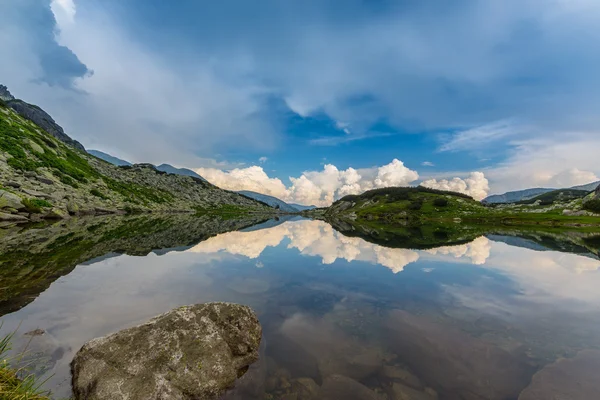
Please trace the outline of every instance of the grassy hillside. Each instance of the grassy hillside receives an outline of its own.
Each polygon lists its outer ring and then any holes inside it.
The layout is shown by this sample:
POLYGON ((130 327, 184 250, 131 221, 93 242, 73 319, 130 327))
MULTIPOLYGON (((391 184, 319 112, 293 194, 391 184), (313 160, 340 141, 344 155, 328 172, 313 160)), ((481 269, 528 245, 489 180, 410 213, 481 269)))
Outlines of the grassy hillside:
POLYGON ((420 187, 405 187, 403 188, 388 188, 372 190, 359 195, 347 196, 335 202, 324 213, 324 219, 339 218, 372 223, 393 223, 403 225, 412 225, 428 223, 447 223, 466 222, 481 224, 544 225, 600 226, 600 216, 581 210, 583 199, 577 198, 576 203, 554 204, 548 207, 537 203, 487 206, 463 194, 436 190, 420 187), (577 207, 581 211, 567 213, 577 207))
POLYGON ((191 177, 165 173, 148 164, 117 167, 62 142, 11 109, 0 104, 0 220, 15 222, 45 218, 64 218, 70 215, 142 212, 156 211, 167 212, 196 211, 200 209, 210 212, 273 212, 272 208, 265 204, 216 187, 205 181, 191 177))
POLYGON ((517 204, 531 204, 538 203, 541 205, 546 205, 553 204, 559 202, 567 202, 578 199, 582 199, 589 195, 590 191, 583 190, 567 189, 559 189, 539 195, 531 199, 526 200, 518 202, 517 204))

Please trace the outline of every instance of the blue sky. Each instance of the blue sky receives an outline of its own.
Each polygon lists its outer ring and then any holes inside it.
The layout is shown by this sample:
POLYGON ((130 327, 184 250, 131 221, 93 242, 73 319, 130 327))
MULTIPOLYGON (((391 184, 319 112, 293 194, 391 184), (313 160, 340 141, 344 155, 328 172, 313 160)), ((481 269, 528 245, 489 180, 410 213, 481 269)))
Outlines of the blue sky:
POLYGON ((594 181, 600 173, 596 160, 600 144, 600 73, 600 3, 593 0, 457 0, 453 1, 323 0, 204 1, 112 0, 6 0, 0 20, 0 80, 18 97, 42 106, 75 138, 83 144, 135 162, 167 163, 197 169, 213 182, 229 189, 257 190, 289 200, 324 204, 346 193, 395 184, 417 184, 424 181, 430 186, 464 191, 477 196, 535 186, 562 187, 594 181))

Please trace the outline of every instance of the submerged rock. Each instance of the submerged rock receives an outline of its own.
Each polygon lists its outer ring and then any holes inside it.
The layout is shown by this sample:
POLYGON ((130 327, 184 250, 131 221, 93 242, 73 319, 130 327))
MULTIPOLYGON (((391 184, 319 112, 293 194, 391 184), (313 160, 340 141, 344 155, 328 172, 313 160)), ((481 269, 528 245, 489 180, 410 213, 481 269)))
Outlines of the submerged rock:
POLYGON ((99 400, 109 400, 126 399, 130 400, 213 399, 221 395, 234 384, 235 380, 244 373, 248 366, 257 360, 262 330, 256 315, 249 307, 227 303, 208 303, 178 308, 155 318, 142 325, 124 330, 106 337, 92 340, 83 346, 76 355, 72 363, 74 399, 99 400))
POLYGON ((563 359, 547 366, 534 375, 531 383, 519 396, 518 400, 559 400, 563 399, 578 400, 596 399, 600 398, 600 387, 598 384, 598 372, 600 369, 600 351, 594 350, 587 350, 579 353, 573 359, 563 359))

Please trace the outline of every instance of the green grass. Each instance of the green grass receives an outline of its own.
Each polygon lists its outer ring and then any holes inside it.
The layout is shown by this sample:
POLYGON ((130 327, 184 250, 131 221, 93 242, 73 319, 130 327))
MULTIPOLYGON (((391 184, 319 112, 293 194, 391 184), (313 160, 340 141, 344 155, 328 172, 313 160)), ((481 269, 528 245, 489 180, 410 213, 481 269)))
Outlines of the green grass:
POLYGON ((583 209, 584 209, 591 212, 600 214, 600 199, 591 199, 593 200, 589 200, 584 203, 583 204, 583 209))
POLYGON ((90 190, 90 194, 91 194, 96 197, 106 200, 108 199, 108 196, 107 196, 99 190, 95 188, 90 190))
POLYGON ((41 385, 45 382, 40 382, 33 374, 29 374, 26 367, 16 369, 11 367, 11 361, 19 362, 19 356, 10 359, 7 354, 11 348, 10 343, 14 334, 10 334, 0 339, 0 400, 48 400, 49 392, 41 390, 41 385))
POLYGON ((379 189, 355 196, 347 196, 336 202, 325 215, 336 216, 336 206, 341 206, 340 202, 350 200, 354 205, 349 209, 339 212, 341 216, 354 213, 359 221, 378 221, 388 224, 401 223, 408 223, 413 225, 435 223, 452 223, 458 219, 466 223, 489 225, 499 224, 508 225, 529 225, 552 226, 559 225, 582 226, 600 226, 600 217, 563 215, 562 209, 542 212, 531 212, 546 209, 541 206, 526 205, 516 206, 512 208, 487 206, 466 196, 453 193, 418 189, 414 188, 395 188, 396 190, 385 190, 379 189))
POLYGON ((584 198, 586 196, 590 193, 589 191, 569 189, 559 189, 561 190, 556 190, 539 195, 531 199, 520 201, 515 204, 533 204, 538 201, 542 205, 549 205, 554 203, 558 201, 563 202, 567 202, 572 200, 584 198))
POLYGON ((100 174, 76 151, 50 137, 34 130, 30 124, 15 114, 11 114, 10 120, 4 113, 0 112, 0 149, 13 157, 6 162, 13 168, 23 171, 33 171, 41 167, 46 167, 63 182, 72 186, 77 182, 85 183, 92 179, 100 178, 100 174), (42 148, 43 152, 34 151, 31 142, 42 148))
POLYGON ((45 200, 41 199, 37 199, 31 198, 33 199, 23 199, 22 202, 25 207, 26 211, 30 213, 40 213, 42 212, 42 208, 50 208, 54 206, 49 202, 45 200))
POLYGON ((141 203, 145 205, 149 203, 156 203, 161 204, 173 200, 173 195, 165 190, 148 188, 144 186, 132 183, 115 180, 104 176, 103 179, 109 189, 120 194, 125 200, 135 204, 141 203))

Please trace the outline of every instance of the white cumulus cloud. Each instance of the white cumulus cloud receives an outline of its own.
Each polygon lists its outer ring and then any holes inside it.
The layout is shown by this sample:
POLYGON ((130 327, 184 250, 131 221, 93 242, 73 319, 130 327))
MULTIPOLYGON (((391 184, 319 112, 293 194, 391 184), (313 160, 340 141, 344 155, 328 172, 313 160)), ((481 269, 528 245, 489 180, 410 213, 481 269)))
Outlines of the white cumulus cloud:
POLYGON ((224 189, 231 190, 246 190, 255 191, 260 193, 277 197, 283 199, 289 197, 289 191, 281 180, 277 178, 270 178, 261 166, 252 166, 247 168, 237 168, 230 171, 225 171, 213 168, 199 168, 195 171, 212 183, 224 189))
POLYGON ((255 166, 227 171, 210 168, 200 168, 195 170, 212 183, 222 188, 230 190, 250 190, 277 197, 285 201, 309 205, 327 206, 337 199, 349 194, 358 194, 370 189, 394 186, 406 186, 418 179, 419 176, 417 172, 406 167, 402 161, 394 159, 391 163, 378 167, 360 169, 348 168, 342 171, 332 164, 326 164, 321 171, 306 171, 300 177, 289 177, 291 184, 287 187, 280 179, 269 177, 261 166, 255 166))
POLYGON ((472 172, 469 177, 464 179, 457 177, 449 180, 447 179, 430 179, 421 183, 422 186, 434 189, 453 191, 466 194, 471 196, 478 201, 486 198, 490 190, 488 181, 483 172, 472 172))

